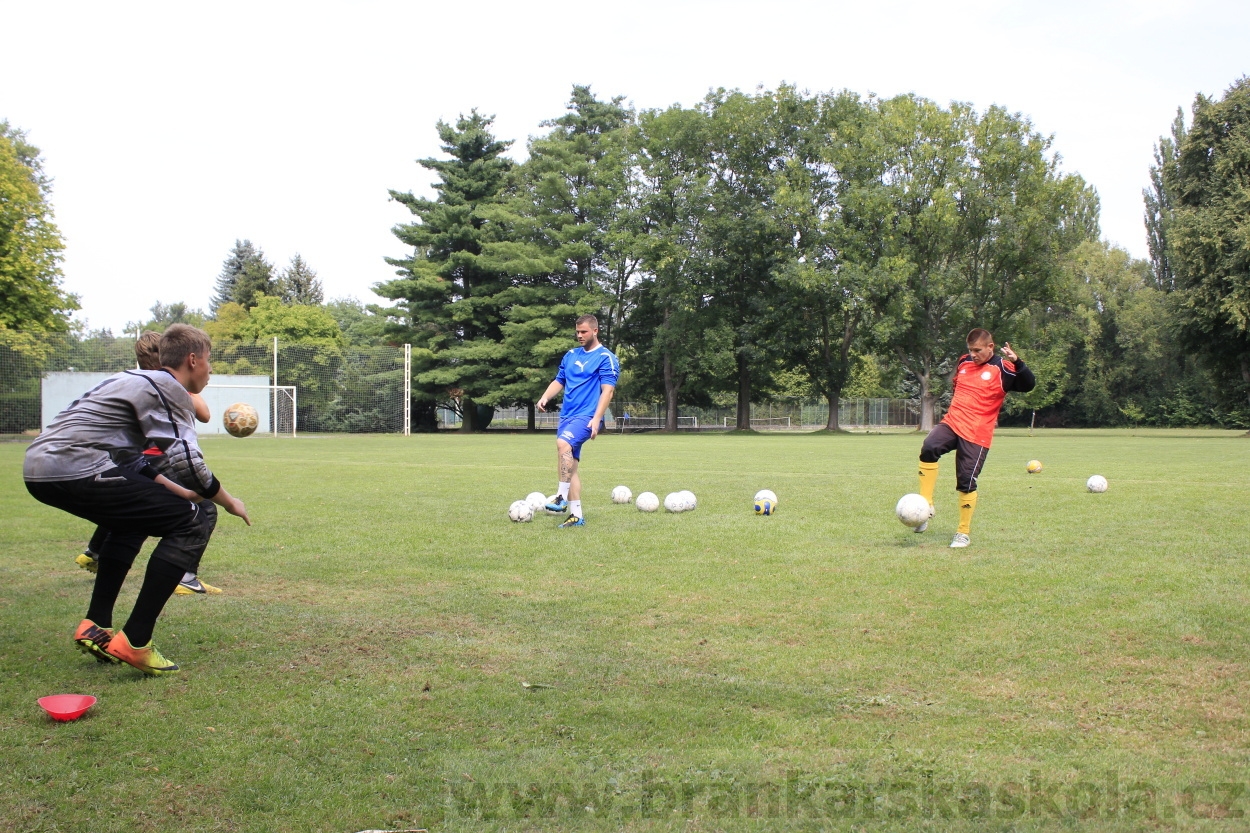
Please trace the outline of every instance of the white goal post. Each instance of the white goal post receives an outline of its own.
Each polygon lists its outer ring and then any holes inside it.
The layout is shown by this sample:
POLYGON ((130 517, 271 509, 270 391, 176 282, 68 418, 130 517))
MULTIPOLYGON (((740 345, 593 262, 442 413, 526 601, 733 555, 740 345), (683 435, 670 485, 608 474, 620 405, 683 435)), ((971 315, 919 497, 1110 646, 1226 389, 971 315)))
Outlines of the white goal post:
MULTIPOLYGON (((662 430, 666 428, 666 418, 661 416, 646 416, 642 417, 615 415, 615 429, 621 433, 640 430, 662 430)), ((698 429, 698 418, 694 416, 677 416, 677 429, 698 429)))
MULTIPOLYGON (((750 424, 752 428, 766 430, 770 429, 779 430, 791 429, 791 417, 785 416, 783 417, 755 418, 750 419, 750 424)), ((723 417, 723 426, 728 429, 730 417, 723 417)))
POLYGON ((210 382, 201 393, 213 416, 208 425, 197 429, 199 433, 226 433, 218 417, 230 405, 240 402, 247 403, 257 410, 259 418, 258 432, 272 433, 274 437, 295 437, 297 429, 297 387, 292 385, 251 385, 229 384, 217 385, 210 382))

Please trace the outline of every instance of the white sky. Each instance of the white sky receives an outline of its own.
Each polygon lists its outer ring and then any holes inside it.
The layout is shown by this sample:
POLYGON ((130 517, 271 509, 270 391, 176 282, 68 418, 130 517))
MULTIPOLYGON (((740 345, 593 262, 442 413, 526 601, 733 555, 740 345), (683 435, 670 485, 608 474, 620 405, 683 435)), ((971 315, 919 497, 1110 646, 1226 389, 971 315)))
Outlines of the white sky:
POLYGON ((995 103, 1028 116, 1064 158, 1064 171, 1080 173, 1101 195, 1103 236, 1145 258, 1141 189, 1147 185, 1153 145, 1167 130, 1178 106, 1188 111, 1197 92, 1218 96, 1250 68, 1250 3, 1224 0, 1098 0, 1049 2, 809 0, 580 0, 576 2, 324 2, 81 2, 0 0, 0 117, 27 131, 54 179, 53 203, 66 246, 64 287, 81 297, 80 321, 119 332, 128 321, 144 320, 154 301, 207 308, 220 267, 236 239, 251 239, 281 269, 297 251, 318 272, 329 298, 349 296, 376 303, 370 288, 394 275, 382 257, 407 254, 389 229, 412 217, 386 190, 426 192, 433 176, 414 160, 440 154, 434 123, 474 109, 496 116, 496 135, 517 140, 510 154, 520 159, 541 121, 561 115, 573 83, 589 84, 602 99, 622 94, 639 109, 696 103, 710 88, 774 88, 783 81, 811 91, 847 89, 886 97, 911 91, 939 102, 968 101, 980 111, 995 103))

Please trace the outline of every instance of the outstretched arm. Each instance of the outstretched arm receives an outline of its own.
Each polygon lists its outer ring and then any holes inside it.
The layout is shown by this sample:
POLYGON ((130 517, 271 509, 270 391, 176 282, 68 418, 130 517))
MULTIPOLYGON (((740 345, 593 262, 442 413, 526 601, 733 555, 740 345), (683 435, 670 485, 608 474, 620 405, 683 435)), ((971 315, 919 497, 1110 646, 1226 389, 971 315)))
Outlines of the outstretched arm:
POLYGON ((242 501, 230 495, 224 487, 221 487, 211 500, 220 506, 228 513, 240 517, 250 527, 251 522, 244 505, 242 501))
POLYGON ((1012 362, 1015 367, 1015 373, 1010 390, 1025 393, 1032 391, 1036 385, 1036 378, 1033 372, 1013 350, 1009 342, 1004 342, 1001 349, 1004 358, 1012 362))

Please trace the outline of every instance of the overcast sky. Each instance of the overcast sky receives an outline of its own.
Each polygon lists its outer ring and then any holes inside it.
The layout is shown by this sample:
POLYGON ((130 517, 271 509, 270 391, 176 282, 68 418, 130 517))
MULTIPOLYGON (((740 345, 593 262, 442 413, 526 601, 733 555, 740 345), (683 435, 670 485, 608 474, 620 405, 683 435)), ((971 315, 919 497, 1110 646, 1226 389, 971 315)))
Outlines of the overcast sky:
POLYGON ((1141 189, 1147 184, 1153 146, 1182 105, 1187 114, 1197 92, 1217 97, 1250 68, 1250 2, 1136 0, 1120 2, 841 2, 837 0, 658 0, 554 2, 153 2, 116 3, 0 0, 0 117, 27 131, 54 179, 53 202, 66 247, 64 286, 82 299, 77 319, 118 332, 159 301, 207 308, 220 268, 236 239, 250 239, 281 269, 297 251, 319 274, 328 298, 350 296, 371 303, 373 285, 394 275, 382 258, 407 253, 389 230, 412 216, 388 197, 388 189, 427 193, 432 175, 414 161, 440 152, 434 124, 475 108, 494 117, 498 137, 516 140, 510 155, 524 159, 526 140, 563 111, 573 84, 589 84, 600 98, 622 95, 638 109, 694 104, 711 88, 770 89, 785 81, 810 91, 848 89, 886 97, 911 91, 939 102, 967 101, 981 111, 995 103, 1027 116, 1041 133, 1052 134, 1065 171, 1082 174, 1101 194, 1103 236, 1145 258, 1141 189))

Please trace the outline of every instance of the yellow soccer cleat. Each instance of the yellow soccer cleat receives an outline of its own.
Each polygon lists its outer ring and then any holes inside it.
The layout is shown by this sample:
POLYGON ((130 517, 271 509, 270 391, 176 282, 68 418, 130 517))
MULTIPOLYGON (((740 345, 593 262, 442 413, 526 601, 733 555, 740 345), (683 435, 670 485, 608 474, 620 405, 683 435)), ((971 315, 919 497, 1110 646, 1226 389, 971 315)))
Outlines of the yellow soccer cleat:
POLYGON ((163 657, 151 641, 145 647, 133 648, 123 630, 113 636, 106 649, 109 655, 136 668, 147 675, 154 676, 176 672, 180 669, 177 664, 163 657))
POLYGON ((213 594, 218 594, 223 593, 221 589, 204 582, 198 576, 188 581, 182 581, 175 590, 175 594, 180 595, 213 594))

